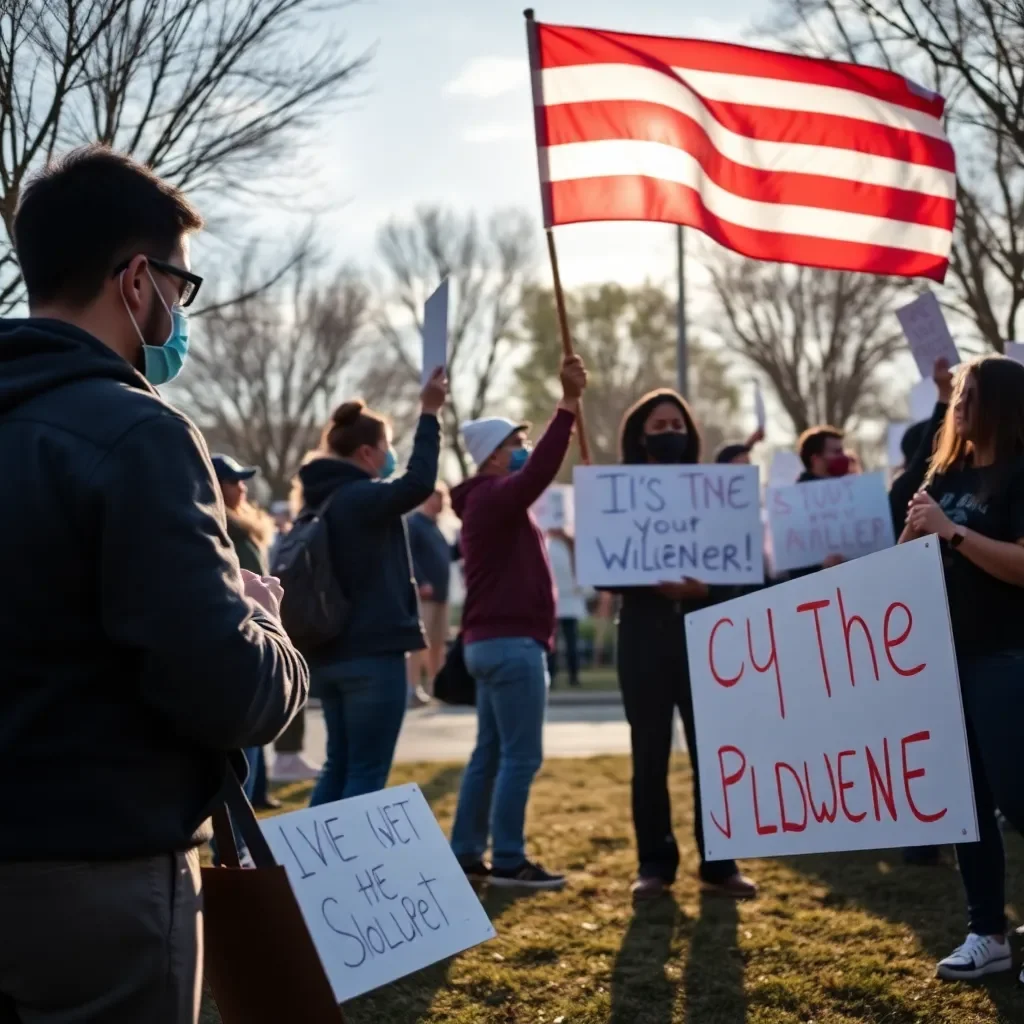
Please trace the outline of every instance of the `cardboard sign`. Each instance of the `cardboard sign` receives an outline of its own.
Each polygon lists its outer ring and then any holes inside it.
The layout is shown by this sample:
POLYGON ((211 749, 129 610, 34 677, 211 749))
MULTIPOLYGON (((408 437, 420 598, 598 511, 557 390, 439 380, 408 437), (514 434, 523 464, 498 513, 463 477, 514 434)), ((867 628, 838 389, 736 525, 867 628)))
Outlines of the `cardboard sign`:
POLYGON ((907 339, 922 378, 931 378, 936 361, 941 358, 947 359, 950 367, 959 364, 960 358, 935 294, 929 290, 907 305, 897 310, 896 314, 907 339))
POLYGON ((346 1001, 494 937, 495 931, 417 785, 411 784, 265 819, 260 824, 277 862, 285 868, 337 1001, 346 1001))
POLYGON ((425 385, 435 369, 447 367, 449 278, 445 278, 425 303, 422 337, 422 361, 421 386, 425 385))
POLYGON ((789 450, 779 449, 773 454, 769 470, 767 487, 772 488, 786 486, 794 484, 803 472, 804 467, 798 454, 789 450))
POLYGON ((918 422, 930 419, 934 411, 934 407, 938 400, 939 395, 937 386, 931 378, 920 380, 909 392, 908 401, 911 422, 918 422))
POLYGON ((553 530, 557 529, 572 532, 574 519, 573 489, 571 485, 554 484, 548 488, 531 509, 539 526, 544 530, 553 530))
POLYGON ((887 465, 892 469, 898 469, 904 465, 904 459, 901 445, 904 436, 911 425, 908 421, 898 423, 890 423, 887 428, 887 465))
POLYGON ((879 472, 818 480, 770 490, 767 497, 768 518, 775 571, 780 572, 820 565, 827 555, 838 554, 849 560, 889 547, 895 543, 887 491, 883 474, 879 472))
POLYGON ((759 383, 755 380, 754 387, 754 407, 757 429, 762 432, 765 431, 767 419, 766 410, 763 394, 759 383))
POLYGON ((1024 364, 1024 343, 1013 341, 1007 341, 1005 344, 1004 355, 1009 358, 1020 363, 1024 364))
POLYGON ((715 584, 759 583, 764 581, 757 468, 749 465, 689 465, 583 466, 574 470, 575 507, 577 520, 575 553, 578 582, 583 587, 650 585, 689 578, 715 584))
POLYGON ((933 536, 687 615, 686 626, 696 730, 706 857, 711 860, 967 842, 977 841, 977 825, 962 706, 938 543, 933 536))

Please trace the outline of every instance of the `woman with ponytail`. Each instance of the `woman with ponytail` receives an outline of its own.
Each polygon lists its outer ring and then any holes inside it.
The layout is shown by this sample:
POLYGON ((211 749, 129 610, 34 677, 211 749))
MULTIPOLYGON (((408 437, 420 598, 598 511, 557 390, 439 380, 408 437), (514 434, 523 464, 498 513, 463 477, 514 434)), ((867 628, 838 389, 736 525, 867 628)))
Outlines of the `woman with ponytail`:
POLYGON ((398 474, 389 421, 357 399, 339 405, 323 432, 319 455, 299 470, 305 508, 323 510, 334 571, 351 607, 340 636, 307 656, 320 697, 327 731, 327 758, 310 803, 316 805, 379 790, 386 784, 406 706, 406 653, 426 647, 403 518, 434 493, 440 445, 438 414, 447 396, 447 382, 439 369, 422 389, 420 418, 406 472, 398 474))
MULTIPOLYGON (((683 616, 729 595, 697 581, 688 579, 665 582, 657 586, 623 588, 618 639, 618 674, 625 712, 630 726, 633 767, 632 805, 639 860, 638 877, 632 888, 634 902, 662 897, 675 880, 681 858, 672 829, 668 781, 674 709, 678 708, 683 722, 692 772, 695 846, 700 859, 699 876, 704 892, 734 898, 751 898, 758 892, 754 883, 739 873, 735 861, 705 861, 695 733, 683 616)), ((623 464, 685 464, 700 462, 701 438, 686 400, 673 391, 661 388, 642 397, 624 416, 620 432, 620 453, 623 464)))
POLYGON ((957 845, 957 858, 967 897, 968 935, 964 943, 937 965, 938 977, 948 980, 970 980, 1012 969, 1012 956, 1006 933, 1004 848, 995 809, 1018 831, 1024 830, 1024 787, 1021 780, 1020 753, 1024 746, 1024 474, 1024 366, 1001 356, 988 356, 961 367, 922 490, 911 501, 901 542, 932 534, 939 538, 968 739, 979 842, 957 845))

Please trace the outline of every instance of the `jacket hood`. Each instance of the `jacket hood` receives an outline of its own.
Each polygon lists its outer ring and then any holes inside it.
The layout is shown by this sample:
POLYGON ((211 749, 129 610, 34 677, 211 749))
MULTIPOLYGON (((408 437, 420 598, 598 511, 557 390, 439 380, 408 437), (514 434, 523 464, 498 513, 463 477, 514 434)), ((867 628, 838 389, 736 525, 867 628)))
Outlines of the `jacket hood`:
POLYGON ((322 505, 339 486, 361 480, 371 480, 370 474, 352 464, 339 459, 325 456, 313 460, 300 468, 299 477, 302 485, 304 506, 310 507, 322 505))
POLYGON ((490 478, 482 476, 474 476, 464 481, 451 490, 452 509, 461 520, 470 493, 490 478))
POLYGON ((76 381, 91 378, 107 378, 152 393, 157 393, 140 373, 123 358, 86 331, 62 321, 37 318, 22 319, 0 319, 0 414, 10 411, 42 394, 76 381))

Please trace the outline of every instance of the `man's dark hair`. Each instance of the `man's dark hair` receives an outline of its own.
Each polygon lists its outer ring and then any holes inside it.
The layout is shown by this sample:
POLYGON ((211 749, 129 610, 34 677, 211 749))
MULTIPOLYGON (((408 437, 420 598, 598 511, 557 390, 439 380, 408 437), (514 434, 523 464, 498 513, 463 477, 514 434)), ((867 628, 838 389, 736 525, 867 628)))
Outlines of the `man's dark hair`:
POLYGON ((14 244, 30 305, 61 301, 80 308, 94 299, 119 263, 139 253, 166 260, 184 234, 202 228, 202 218, 183 193, 131 158, 98 144, 79 148, 55 160, 30 179, 23 191, 14 217, 14 244))
POLYGON ((810 427, 800 437, 798 441, 798 453, 805 469, 810 470, 810 461, 813 457, 823 455, 827 439, 834 438, 843 441, 844 433, 837 428, 827 425, 810 427))

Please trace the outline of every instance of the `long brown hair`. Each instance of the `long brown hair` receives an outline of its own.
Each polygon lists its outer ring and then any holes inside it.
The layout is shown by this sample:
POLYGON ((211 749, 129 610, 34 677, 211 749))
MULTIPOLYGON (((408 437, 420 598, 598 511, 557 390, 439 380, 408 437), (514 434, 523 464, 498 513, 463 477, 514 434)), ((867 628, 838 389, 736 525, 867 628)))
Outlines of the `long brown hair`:
POLYGON ((968 362, 959 373, 954 392, 938 437, 925 484, 946 473, 972 465, 977 447, 988 449, 993 457, 994 478, 987 490, 994 489, 1016 459, 1024 455, 1024 366, 1003 356, 991 355, 968 362), (954 421, 954 411, 968 381, 973 381, 975 389, 972 412, 972 437, 968 440, 957 433, 954 421))

